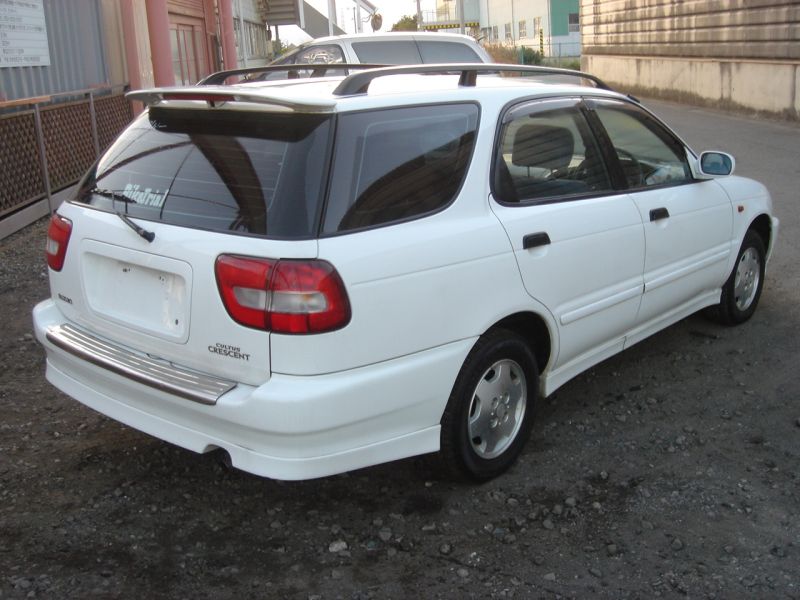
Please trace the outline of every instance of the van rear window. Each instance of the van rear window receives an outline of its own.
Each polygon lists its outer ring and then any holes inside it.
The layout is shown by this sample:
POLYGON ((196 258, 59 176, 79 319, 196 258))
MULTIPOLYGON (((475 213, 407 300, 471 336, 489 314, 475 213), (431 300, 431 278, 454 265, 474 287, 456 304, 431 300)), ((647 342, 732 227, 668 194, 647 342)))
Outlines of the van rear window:
POLYGON ((140 219, 214 231, 294 239, 314 237, 321 207, 331 127, 331 115, 292 114, 219 110, 186 110, 153 107, 137 119, 115 142, 82 181, 75 201, 108 211, 118 212, 140 219))

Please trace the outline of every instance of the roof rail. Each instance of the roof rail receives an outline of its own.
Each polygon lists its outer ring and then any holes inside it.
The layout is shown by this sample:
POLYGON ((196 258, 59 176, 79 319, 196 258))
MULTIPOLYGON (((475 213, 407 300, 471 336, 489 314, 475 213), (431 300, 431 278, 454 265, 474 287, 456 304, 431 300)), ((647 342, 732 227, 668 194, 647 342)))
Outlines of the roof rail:
POLYGON ((392 75, 411 74, 447 74, 460 73, 459 86, 468 87, 475 87, 478 74, 489 74, 503 72, 516 72, 534 75, 554 76, 555 75, 575 77, 593 82, 598 89, 611 90, 609 86, 597 77, 580 71, 549 67, 487 63, 465 63, 461 64, 425 64, 374 69, 352 74, 342 81, 333 92, 335 96, 348 96, 366 94, 372 81, 378 78, 392 75))
POLYGON ((380 68, 386 66, 382 64, 324 63, 299 63, 283 65, 272 65, 224 70, 213 73, 198 82, 196 86, 215 85, 224 85, 226 78, 236 75, 246 75, 276 72, 290 72, 303 70, 312 70, 310 77, 323 77, 330 71, 345 71, 345 75, 349 74, 349 70, 359 70, 380 68))
POLYGON ((131 91, 126 94, 127 99, 143 102, 147 106, 157 105, 164 101, 205 101, 212 109, 218 104, 229 102, 245 102, 285 107, 295 112, 310 113, 332 113, 336 105, 336 99, 309 96, 303 96, 293 95, 290 99, 267 88, 248 88, 225 86, 215 86, 199 90, 195 87, 177 87, 157 88, 131 91))

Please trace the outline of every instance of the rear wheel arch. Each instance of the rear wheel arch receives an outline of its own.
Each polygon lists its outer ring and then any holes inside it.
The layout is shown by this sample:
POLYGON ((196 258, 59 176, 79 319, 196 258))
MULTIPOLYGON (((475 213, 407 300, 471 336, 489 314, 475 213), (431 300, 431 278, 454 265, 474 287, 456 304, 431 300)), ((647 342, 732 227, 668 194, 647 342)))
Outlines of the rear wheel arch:
POLYGON ((505 317, 490 327, 487 332, 499 329, 511 331, 521 336, 528 344, 536 360, 537 367, 540 375, 544 371, 550 360, 552 352, 552 339, 548 325, 544 318, 535 312, 520 312, 505 317))

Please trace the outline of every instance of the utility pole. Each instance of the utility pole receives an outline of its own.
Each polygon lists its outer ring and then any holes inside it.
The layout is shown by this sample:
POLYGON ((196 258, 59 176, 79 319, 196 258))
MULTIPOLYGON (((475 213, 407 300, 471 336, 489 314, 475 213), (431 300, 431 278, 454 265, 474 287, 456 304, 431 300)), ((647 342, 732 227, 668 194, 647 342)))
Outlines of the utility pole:
POLYGON ((244 67, 248 67, 248 54, 249 50, 246 43, 246 39, 242 9, 241 4, 241 0, 237 0, 237 6, 239 21, 239 48, 244 67))
POLYGON ((458 0, 458 9, 459 15, 460 31, 463 35, 466 33, 464 13, 464 0, 458 0))
POLYGON ((511 0, 511 30, 512 44, 516 44, 515 39, 514 31, 515 29, 515 23, 514 4, 514 0, 511 0))
POLYGON ((548 32, 548 56, 552 56, 552 24, 551 7, 550 0, 548 0, 547 3, 548 32))
POLYGON ((422 26, 421 0, 416 0, 417 14, 417 26, 418 30, 421 30, 422 26))
POLYGON ((328 0, 328 23, 329 35, 334 36, 334 30, 333 28, 337 21, 335 0, 328 0))

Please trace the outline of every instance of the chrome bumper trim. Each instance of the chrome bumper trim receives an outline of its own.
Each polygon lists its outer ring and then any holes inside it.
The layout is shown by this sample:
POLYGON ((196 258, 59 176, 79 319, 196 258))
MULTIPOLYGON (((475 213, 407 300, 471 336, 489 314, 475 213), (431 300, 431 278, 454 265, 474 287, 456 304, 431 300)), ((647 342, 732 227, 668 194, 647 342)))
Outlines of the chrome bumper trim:
POLYGON ((84 360, 135 381, 171 394, 207 405, 214 405, 221 396, 235 387, 237 383, 188 370, 188 369, 140 355, 96 337, 68 324, 48 327, 45 337, 56 346, 84 360))

